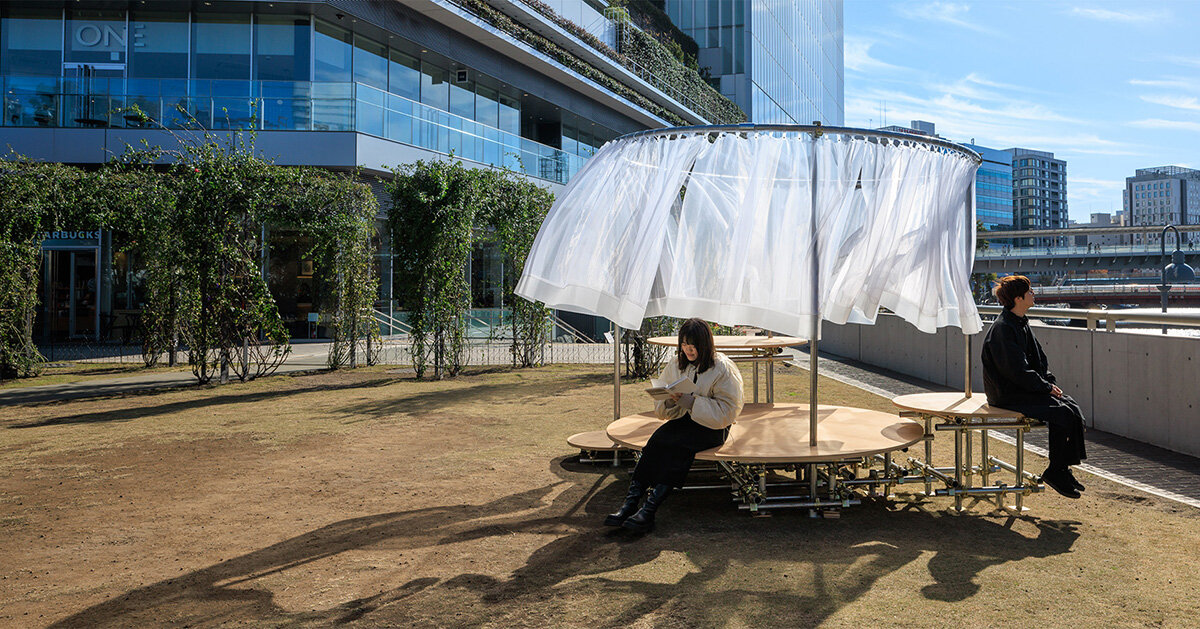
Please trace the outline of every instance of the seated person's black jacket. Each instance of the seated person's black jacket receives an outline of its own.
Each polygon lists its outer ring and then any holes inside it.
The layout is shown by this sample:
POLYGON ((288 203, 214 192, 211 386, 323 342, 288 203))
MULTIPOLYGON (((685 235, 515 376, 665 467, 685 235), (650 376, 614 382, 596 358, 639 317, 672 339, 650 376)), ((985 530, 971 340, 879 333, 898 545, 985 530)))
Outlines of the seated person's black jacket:
POLYGON ((1006 403, 1045 402, 1052 389, 1056 379, 1049 370, 1046 356, 1030 328, 1027 317, 1019 317, 1006 308, 992 325, 987 334, 981 356, 984 370, 984 388, 989 404, 1004 407, 1006 403))

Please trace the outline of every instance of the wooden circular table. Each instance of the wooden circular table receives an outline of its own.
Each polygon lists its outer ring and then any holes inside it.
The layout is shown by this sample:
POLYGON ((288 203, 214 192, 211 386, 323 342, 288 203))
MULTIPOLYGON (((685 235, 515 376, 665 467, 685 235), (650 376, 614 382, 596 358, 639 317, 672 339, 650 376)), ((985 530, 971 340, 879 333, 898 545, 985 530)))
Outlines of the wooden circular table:
POLYGON ((932 495, 932 480, 946 480, 932 463, 933 419, 939 419, 943 422, 935 429, 953 431, 955 452, 954 475, 952 486, 956 511, 962 511, 964 496, 978 497, 982 495, 994 500, 998 508, 1019 513, 1027 510, 1023 505, 1023 495, 1043 489, 1036 477, 1024 470, 1024 434, 1032 428, 1042 426, 1041 421, 1023 416, 1020 412, 988 405, 985 393, 972 392, 970 398, 961 392, 934 392, 898 396, 891 401, 901 411, 921 417, 925 424, 926 441, 924 462, 920 462, 925 476, 926 495, 932 495), (988 430, 1006 430, 1016 431, 1016 464, 1009 464, 989 455, 988 430), (994 469, 1004 469, 1014 474, 1015 485, 992 485, 990 475, 994 469), (975 431, 980 432, 980 466, 975 466, 972 461, 974 449, 972 436, 975 431), (1015 494, 1016 502, 1014 507, 1005 506, 1004 497, 1010 493, 1015 494), (974 488, 972 478, 977 474, 981 477, 982 485, 974 488))
MULTIPOLYGON (((716 349, 746 350, 757 349, 772 349, 807 344, 806 340, 795 337, 779 336, 752 336, 721 335, 713 337, 716 349)), ((677 345, 678 336, 660 336, 647 339, 648 343, 673 347, 677 345)))
POLYGON ((893 404, 901 410, 949 418, 966 417, 993 419, 1013 419, 1022 417, 1021 413, 987 405, 986 394, 973 392, 970 398, 959 392, 935 392, 904 395, 892 399, 893 404))
MULTIPOLYGON (((759 402, 759 362, 766 362, 766 402, 770 403, 774 401, 774 362, 783 362, 790 359, 777 355, 782 348, 808 344, 807 340, 795 337, 781 336, 749 336, 721 335, 714 337, 714 345, 717 350, 728 355, 734 362, 749 362, 753 364, 752 380, 753 402, 759 402)), ((648 342, 655 345, 673 347, 679 342, 677 336, 649 337, 648 342)))
MULTIPOLYGON (((818 407, 819 439, 816 446, 809 446, 809 406, 796 404, 746 404, 724 445, 696 454, 699 460, 747 463, 806 463, 833 462, 867 457, 908 447, 924 438, 924 431, 919 423, 887 413, 857 408, 823 405, 818 407)), ((620 418, 609 425, 606 432, 614 442, 632 449, 641 450, 655 430, 663 423, 651 411, 620 418)))

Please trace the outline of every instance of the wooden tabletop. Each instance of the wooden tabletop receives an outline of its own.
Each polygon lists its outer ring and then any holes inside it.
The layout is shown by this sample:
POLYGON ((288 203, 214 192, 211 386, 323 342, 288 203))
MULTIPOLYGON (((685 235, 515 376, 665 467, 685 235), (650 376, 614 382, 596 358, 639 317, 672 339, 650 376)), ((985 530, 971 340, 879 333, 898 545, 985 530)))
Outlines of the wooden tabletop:
POLYGON ((1011 418, 1023 417, 1021 413, 997 407, 988 406, 985 393, 973 392, 969 398, 960 392, 936 392, 905 395, 893 398, 892 403, 902 410, 948 417, 1011 418))
MULTIPOLYGON (((786 347, 808 344, 806 340, 795 337, 779 336, 768 337, 764 336, 723 336, 714 336, 715 348, 719 350, 724 349, 734 350, 741 349, 762 349, 786 347)), ((655 345, 676 346, 678 342, 678 336, 662 336, 649 338, 648 342, 655 345)))
MULTIPOLYGON (((699 453, 696 459, 712 461, 735 461, 743 463, 812 463, 865 457, 907 447, 923 439, 923 428, 917 422, 879 411, 839 406, 819 406, 818 444, 809 446, 809 405, 787 404, 746 404, 724 445, 699 453)), ((607 434, 615 443, 641 450, 656 429, 663 424, 652 411, 619 418, 608 426, 607 434)))

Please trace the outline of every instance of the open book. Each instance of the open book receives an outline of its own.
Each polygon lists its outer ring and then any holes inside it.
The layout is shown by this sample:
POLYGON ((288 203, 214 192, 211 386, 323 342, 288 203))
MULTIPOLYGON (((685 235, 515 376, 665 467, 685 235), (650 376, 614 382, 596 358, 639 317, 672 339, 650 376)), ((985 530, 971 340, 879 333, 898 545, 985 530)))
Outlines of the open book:
POLYGON ((652 397, 657 400, 669 400, 674 393, 684 394, 695 393, 696 389, 695 383, 685 375, 673 383, 669 383, 656 379, 651 379, 651 387, 644 390, 652 397))

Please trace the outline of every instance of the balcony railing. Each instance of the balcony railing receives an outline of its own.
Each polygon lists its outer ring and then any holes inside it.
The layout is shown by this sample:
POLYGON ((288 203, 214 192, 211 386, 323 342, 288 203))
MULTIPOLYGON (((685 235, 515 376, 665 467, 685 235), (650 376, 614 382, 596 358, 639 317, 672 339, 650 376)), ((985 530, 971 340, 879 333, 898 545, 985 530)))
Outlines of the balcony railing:
POLYGON ((105 128, 185 128, 196 124, 208 129, 256 128, 260 130, 355 131, 392 140, 565 184, 588 159, 361 83, 95 78, 79 79, 3 76, 4 114, 0 125, 11 127, 105 128), (131 110, 135 105, 150 121, 131 110))

